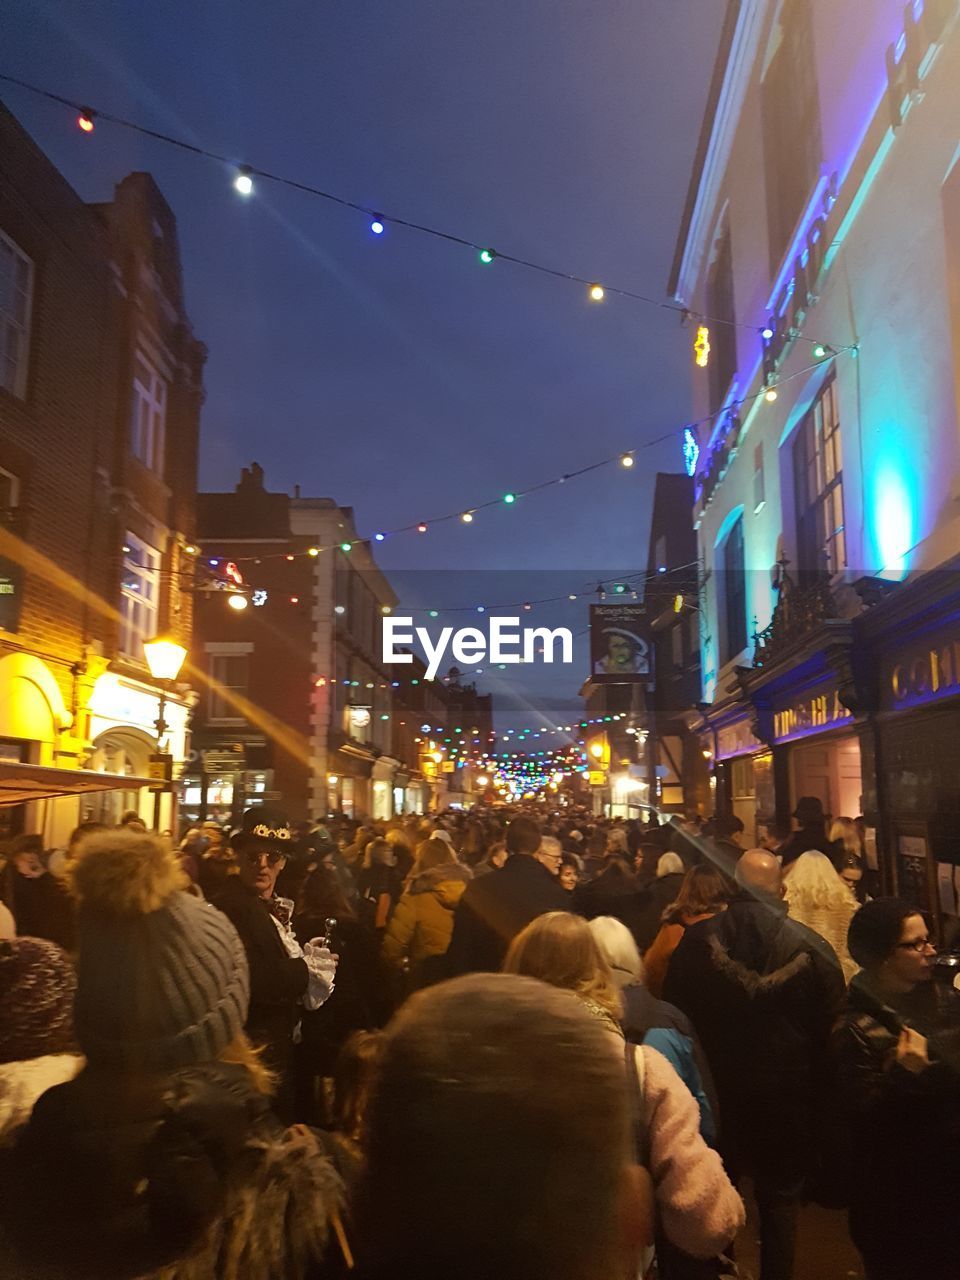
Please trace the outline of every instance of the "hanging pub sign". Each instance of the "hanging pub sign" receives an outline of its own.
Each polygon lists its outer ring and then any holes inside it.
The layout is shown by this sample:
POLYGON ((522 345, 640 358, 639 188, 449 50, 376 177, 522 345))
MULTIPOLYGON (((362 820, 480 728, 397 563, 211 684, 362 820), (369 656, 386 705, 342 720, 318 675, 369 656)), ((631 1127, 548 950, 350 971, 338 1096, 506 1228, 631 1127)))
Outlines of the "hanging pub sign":
POLYGON ((0 557, 0 630, 14 632, 19 631, 19 626, 23 589, 23 571, 22 566, 4 557, 0 557))
POLYGON ((653 676, 651 632, 645 605, 633 604, 595 604, 590 607, 590 650, 591 680, 596 683, 637 683, 651 685, 653 676))

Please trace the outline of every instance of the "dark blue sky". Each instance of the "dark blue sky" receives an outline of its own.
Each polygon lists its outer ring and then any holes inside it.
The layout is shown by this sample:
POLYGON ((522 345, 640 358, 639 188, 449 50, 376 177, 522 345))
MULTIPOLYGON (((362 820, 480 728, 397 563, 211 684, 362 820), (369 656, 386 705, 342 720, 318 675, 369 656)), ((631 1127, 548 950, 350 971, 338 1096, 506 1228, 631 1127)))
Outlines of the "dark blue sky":
MULTIPOLYGON (((6 0, 0 69, 267 169, 284 172, 362 202, 570 271, 662 297, 726 0, 345 0, 131 4, 124 0, 6 0)), ((6 102, 85 199, 103 199, 128 169, 151 170, 178 217, 188 306, 196 333, 210 346, 200 474, 203 488, 230 488, 253 457, 265 467, 269 486, 332 496, 355 507, 362 533, 464 508, 679 427, 688 411, 689 334, 670 313, 616 298, 591 306, 579 288, 501 263, 482 269, 469 251, 395 228, 376 241, 361 216, 265 183, 244 203, 219 167, 104 124, 84 138, 67 113, 20 90, 1 87, 6 102)), ((643 566, 652 475, 680 467, 678 445, 648 450, 631 473, 614 468, 421 537, 409 534, 379 549, 382 564, 404 568, 570 570, 574 590, 587 572, 643 566)))

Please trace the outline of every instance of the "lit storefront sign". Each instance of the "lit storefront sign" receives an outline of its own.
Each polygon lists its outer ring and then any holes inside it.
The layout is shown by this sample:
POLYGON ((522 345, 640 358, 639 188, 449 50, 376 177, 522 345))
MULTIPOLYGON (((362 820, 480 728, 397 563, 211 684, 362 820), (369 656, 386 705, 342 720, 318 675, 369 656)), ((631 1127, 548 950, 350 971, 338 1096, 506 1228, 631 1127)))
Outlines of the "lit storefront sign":
POLYGON ((853 714, 841 703, 838 689, 833 685, 806 692, 802 697, 795 698, 786 705, 773 710, 774 742, 781 743, 824 731, 853 720, 853 714))
POLYGON ((882 686, 882 704, 884 710, 896 710, 932 702, 960 693, 960 640, 944 636, 896 653, 883 667, 882 686))

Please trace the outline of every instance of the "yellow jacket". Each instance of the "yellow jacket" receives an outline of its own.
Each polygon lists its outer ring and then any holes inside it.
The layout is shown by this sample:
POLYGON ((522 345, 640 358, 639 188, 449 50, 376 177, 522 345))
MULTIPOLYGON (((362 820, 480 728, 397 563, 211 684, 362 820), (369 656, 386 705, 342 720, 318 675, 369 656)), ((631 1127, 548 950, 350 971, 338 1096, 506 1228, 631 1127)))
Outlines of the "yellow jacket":
POLYGON ((452 862, 429 870, 414 878, 399 900, 383 939, 381 955, 387 967, 400 971, 408 959, 411 969, 428 957, 444 954, 449 946, 453 928, 454 911, 472 875, 469 867, 452 862))

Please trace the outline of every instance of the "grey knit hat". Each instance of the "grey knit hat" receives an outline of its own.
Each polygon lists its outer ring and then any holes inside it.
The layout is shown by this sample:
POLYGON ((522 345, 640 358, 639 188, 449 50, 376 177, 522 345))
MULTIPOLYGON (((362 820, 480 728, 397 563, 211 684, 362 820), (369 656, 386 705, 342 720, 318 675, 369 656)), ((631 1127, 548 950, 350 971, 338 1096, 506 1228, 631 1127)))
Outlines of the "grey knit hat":
POLYGON ((92 834, 80 845, 71 875, 73 890, 80 903, 78 915, 79 950, 75 1024, 78 1041, 91 1063, 128 1069, 163 1070, 200 1063, 216 1057, 242 1030, 248 1010, 249 978, 245 953, 233 925, 220 911, 181 889, 187 881, 170 846, 159 838, 129 828, 92 834))

